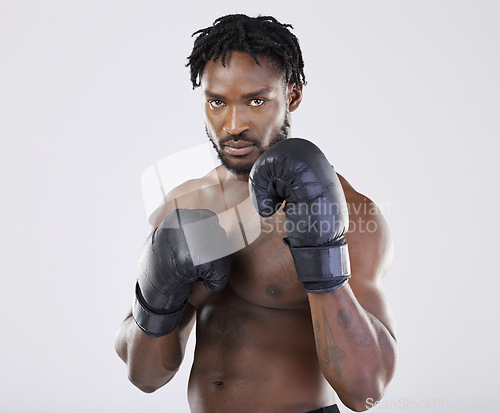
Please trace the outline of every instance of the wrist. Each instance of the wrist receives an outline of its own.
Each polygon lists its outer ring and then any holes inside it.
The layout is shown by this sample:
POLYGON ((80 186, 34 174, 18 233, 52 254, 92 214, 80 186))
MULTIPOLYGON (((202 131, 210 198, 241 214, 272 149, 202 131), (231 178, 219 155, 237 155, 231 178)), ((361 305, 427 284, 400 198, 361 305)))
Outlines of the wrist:
POLYGON ((351 275, 348 247, 345 242, 339 245, 333 245, 318 247, 292 247, 285 237, 284 242, 289 247, 295 266, 298 278, 303 283, 305 290, 309 293, 322 294, 339 289, 347 283, 351 275))
POLYGON ((135 291, 135 295, 132 307, 132 315, 138 327, 146 334, 151 337, 160 337, 168 334, 175 330, 179 324, 183 311, 187 302, 187 300, 179 307, 174 309, 162 310, 153 309, 148 304, 144 298, 140 288, 139 283, 136 283, 135 291))
POLYGON ((344 285, 348 283, 350 276, 346 277, 337 277, 334 279, 328 281, 324 280, 323 281, 315 282, 303 281, 302 283, 306 292, 312 294, 324 294, 341 289, 344 285))

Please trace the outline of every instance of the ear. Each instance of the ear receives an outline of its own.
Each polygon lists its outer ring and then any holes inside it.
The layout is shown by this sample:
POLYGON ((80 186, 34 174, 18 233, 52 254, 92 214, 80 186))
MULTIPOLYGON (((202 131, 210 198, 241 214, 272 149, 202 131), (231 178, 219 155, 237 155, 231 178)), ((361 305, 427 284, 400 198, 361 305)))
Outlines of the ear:
POLYGON ((302 99, 302 94, 303 86, 301 82, 297 87, 297 84, 293 82, 288 85, 287 95, 288 99, 288 101, 289 111, 292 112, 296 110, 300 104, 302 99))

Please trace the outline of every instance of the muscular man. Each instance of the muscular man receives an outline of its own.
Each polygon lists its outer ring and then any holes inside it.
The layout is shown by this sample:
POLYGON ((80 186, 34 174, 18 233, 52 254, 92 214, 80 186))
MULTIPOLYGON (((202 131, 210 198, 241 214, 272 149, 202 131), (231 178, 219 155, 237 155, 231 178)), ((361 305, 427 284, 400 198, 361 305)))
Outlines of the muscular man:
POLYGON ((290 138, 290 114, 300 106, 305 81, 302 57, 297 39, 285 25, 270 17, 250 18, 241 14, 218 18, 212 26, 198 31, 189 62, 193 87, 201 86, 206 130, 222 164, 200 179, 188 181, 171 191, 158 214, 140 260, 133 312, 121 325, 116 335, 116 350, 127 365, 130 381, 143 391, 152 392, 171 381, 182 361, 188 337, 196 320, 196 347, 188 388, 189 405, 193 412, 335 412, 335 392, 350 409, 360 411, 368 409, 367 399, 380 400, 394 372, 396 356, 395 325, 380 286, 391 260, 391 239, 387 225, 377 207, 368 198, 355 191, 344 178, 337 174, 323 154, 310 140, 290 138), (243 247, 232 248, 239 242, 243 239, 243 247))

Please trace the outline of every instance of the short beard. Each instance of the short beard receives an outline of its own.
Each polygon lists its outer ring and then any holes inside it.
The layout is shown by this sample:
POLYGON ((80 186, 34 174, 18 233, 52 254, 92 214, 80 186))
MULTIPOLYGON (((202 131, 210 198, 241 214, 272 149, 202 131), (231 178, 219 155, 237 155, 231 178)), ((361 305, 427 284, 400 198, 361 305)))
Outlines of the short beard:
MULTIPOLYGON (((238 176, 248 176, 250 172, 253 165, 249 165, 237 166, 230 164, 225 154, 217 147, 209 133, 208 129, 205 124, 205 129, 206 133, 216 152, 219 160, 221 161, 222 165, 232 173, 238 176)), ((288 120, 288 116, 286 116, 278 134, 274 137, 270 144, 268 148, 260 150, 260 156, 270 147, 281 141, 288 139, 290 124, 288 120)))

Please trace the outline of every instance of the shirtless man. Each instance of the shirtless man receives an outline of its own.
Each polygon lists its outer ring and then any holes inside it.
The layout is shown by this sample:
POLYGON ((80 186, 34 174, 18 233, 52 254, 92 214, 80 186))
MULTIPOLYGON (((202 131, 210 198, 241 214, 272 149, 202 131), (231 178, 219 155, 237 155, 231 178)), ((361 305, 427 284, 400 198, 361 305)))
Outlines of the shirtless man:
POLYGON ((130 381, 144 392, 153 392, 170 381, 180 367, 188 338, 196 319, 196 348, 188 388, 188 400, 192 412, 337 412, 335 392, 348 408, 361 412, 381 398, 394 373, 397 350, 394 321, 381 289, 381 281, 389 267, 392 247, 388 227, 378 208, 369 199, 355 191, 344 178, 336 174, 320 150, 308 140, 290 138, 290 113, 300 106, 304 82, 303 63, 297 39, 286 26, 269 17, 250 18, 239 14, 220 18, 212 26, 199 31, 189 62, 193 87, 201 86, 207 133, 223 164, 202 178, 186 182, 169 193, 157 216, 140 260, 133 313, 121 325, 116 336, 116 351, 127 365, 130 381), (235 240, 243 238, 243 248, 234 248, 235 240))

